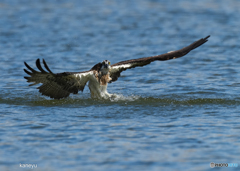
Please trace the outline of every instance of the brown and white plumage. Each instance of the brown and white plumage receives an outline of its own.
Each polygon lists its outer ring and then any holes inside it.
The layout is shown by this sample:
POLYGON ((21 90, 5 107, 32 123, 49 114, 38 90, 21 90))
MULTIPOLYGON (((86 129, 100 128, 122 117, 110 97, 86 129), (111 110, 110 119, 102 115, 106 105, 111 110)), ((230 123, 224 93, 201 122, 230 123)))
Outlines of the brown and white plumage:
POLYGON ((25 69, 23 70, 31 77, 23 77, 28 80, 26 81, 28 82, 32 82, 34 83, 29 85, 32 86, 41 83, 43 84, 38 88, 40 93, 42 93, 42 94, 50 97, 56 99, 67 97, 71 94, 69 93, 77 94, 79 90, 83 91, 86 84, 89 80, 89 76, 90 78, 93 74, 93 71, 79 72, 67 72, 54 74, 48 67, 44 59, 43 60, 44 67, 45 67, 47 71, 45 71, 41 66, 40 61, 38 58, 36 61, 36 65, 40 72, 33 69, 25 62, 24 61, 25 65, 31 72, 25 69))
POLYGON ((114 64, 110 66, 110 61, 106 60, 93 66, 89 71, 79 72, 73 72, 53 73, 49 68, 43 58, 43 63, 46 70, 43 69, 38 58, 36 61, 36 65, 39 70, 38 72, 32 68, 25 62, 24 62, 28 70, 24 69, 24 71, 31 77, 23 77, 29 82, 34 82, 30 86, 42 83, 42 85, 38 88, 40 93, 55 99, 59 99, 70 96, 70 93, 77 94, 79 90, 83 91, 85 86, 88 81, 89 83, 88 85, 91 92, 92 97, 103 98, 112 96, 107 91, 107 84, 116 81, 120 77, 120 73, 125 70, 149 64, 154 61, 161 61, 173 59, 181 57, 208 41, 209 35, 179 50, 173 51, 163 54, 155 56, 148 57, 123 61, 114 64))

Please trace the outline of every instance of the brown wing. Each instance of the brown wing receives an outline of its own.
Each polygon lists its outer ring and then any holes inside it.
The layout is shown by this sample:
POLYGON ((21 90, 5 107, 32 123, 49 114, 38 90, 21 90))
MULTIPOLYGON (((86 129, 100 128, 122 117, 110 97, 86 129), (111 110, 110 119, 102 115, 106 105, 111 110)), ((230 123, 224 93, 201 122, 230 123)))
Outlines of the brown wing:
POLYGON ((54 74, 48 67, 44 59, 43 60, 44 67, 45 67, 47 71, 44 70, 41 65, 39 59, 36 60, 36 65, 40 72, 35 70, 32 68, 25 62, 24 61, 25 65, 28 69, 29 70, 25 69, 23 70, 31 77, 23 77, 28 80, 26 81, 29 82, 34 82, 28 86, 32 86, 41 83, 42 83, 42 85, 38 87, 40 93, 55 99, 60 99, 66 97, 67 97, 72 93, 77 94, 79 90, 83 91, 84 87, 92 75, 93 77, 93 71, 77 72, 67 72, 54 74))
POLYGON ((206 37, 198 40, 188 46, 185 47, 179 50, 173 51, 163 54, 155 56, 141 58, 124 61, 119 62, 112 65, 111 66, 110 76, 112 79, 110 83, 116 81, 120 75, 121 72, 126 70, 129 69, 137 67, 142 66, 149 64, 154 61, 163 61, 178 58, 183 56, 187 54, 192 50, 200 46, 206 42, 207 42, 210 35, 206 37))

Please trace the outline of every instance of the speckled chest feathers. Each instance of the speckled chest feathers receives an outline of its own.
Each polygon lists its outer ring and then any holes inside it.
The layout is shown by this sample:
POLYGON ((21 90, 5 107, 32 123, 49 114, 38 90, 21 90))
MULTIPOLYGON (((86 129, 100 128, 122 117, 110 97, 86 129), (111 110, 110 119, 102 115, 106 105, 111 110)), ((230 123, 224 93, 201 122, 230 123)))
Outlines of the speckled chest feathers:
POLYGON ((111 82, 111 78, 108 72, 106 73, 104 73, 100 71, 98 73, 96 70, 95 75, 95 76, 100 85, 105 86, 107 85, 110 80, 111 82))

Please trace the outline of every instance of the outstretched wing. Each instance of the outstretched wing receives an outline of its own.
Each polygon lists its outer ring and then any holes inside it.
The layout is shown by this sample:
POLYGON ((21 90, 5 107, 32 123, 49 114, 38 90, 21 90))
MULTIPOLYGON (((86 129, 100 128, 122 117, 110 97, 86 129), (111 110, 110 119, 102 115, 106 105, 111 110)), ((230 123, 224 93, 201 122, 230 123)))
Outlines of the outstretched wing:
POLYGON ((126 70, 129 69, 137 67, 146 65, 151 63, 152 62, 157 60, 160 61, 168 60, 178 58, 183 56, 187 54, 192 50, 200 46, 206 42, 207 42, 210 35, 206 37, 198 40, 188 46, 185 47, 179 50, 173 51, 163 54, 155 56, 141 58, 124 61, 119 62, 112 65, 111 66, 110 76, 112 79, 110 82, 110 83, 116 81, 120 75, 121 72, 126 70))
POLYGON ((59 99, 70 96, 70 93, 77 94, 79 90, 83 91, 86 84, 93 75, 93 71, 77 72, 67 72, 54 74, 49 68, 46 63, 44 59, 43 60, 44 67, 45 67, 47 71, 44 70, 41 65, 39 59, 36 60, 36 65, 40 72, 35 70, 32 68, 25 62, 24 61, 25 65, 28 69, 29 70, 25 69, 23 70, 31 77, 23 77, 28 80, 26 81, 29 82, 34 82, 28 86, 32 86, 40 83, 42 83, 42 85, 38 87, 40 93, 55 99, 59 99))

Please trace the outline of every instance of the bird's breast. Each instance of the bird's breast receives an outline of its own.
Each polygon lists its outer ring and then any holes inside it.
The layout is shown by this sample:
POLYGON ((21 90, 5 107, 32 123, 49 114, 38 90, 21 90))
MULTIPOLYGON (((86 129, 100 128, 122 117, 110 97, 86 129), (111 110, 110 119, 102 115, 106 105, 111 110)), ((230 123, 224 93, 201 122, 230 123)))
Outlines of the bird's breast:
POLYGON ((95 72, 94 74, 96 79, 99 83, 101 86, 107 86, 108 82, 111 81, 111 76, 110 78, 109 73, 105 74, 104 74, 101 72, 97 73, 99 72, 95 72))
POLYGON ((105 86, 106 86, 109 81, 111 80, 109 76, 109 74, 105 74, 107 75, 103 75, 101 76, 99 81, 100 85, 105 86))

